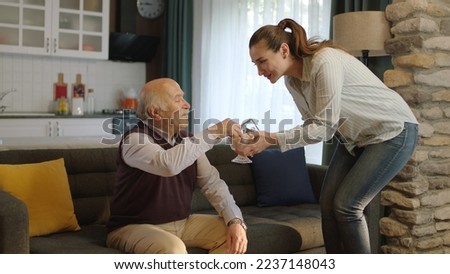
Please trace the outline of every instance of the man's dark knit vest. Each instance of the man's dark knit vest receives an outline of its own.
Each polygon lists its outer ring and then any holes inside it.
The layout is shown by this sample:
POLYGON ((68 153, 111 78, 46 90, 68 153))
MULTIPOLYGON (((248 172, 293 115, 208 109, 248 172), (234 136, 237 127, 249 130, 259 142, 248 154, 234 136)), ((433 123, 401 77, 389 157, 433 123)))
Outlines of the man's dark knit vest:
MULTIPOLYGON (((120 144, 117 160, 117 179, 111 204, 111 214, 108 225, 109 231, 131 224, 159 224, 183 219, 189 216, 191 212, 191 204, 197 173, 197 166, 196 161, 191 165, 175 176, 167 177, 158 176, 127 165, 122 158, 122 146, 124 138, 129 134, 135 132, 144 133, 147 138, 152 138, 154 142, 166 150, 173 147, 162 137, 140 121, 137 126, 132 129, 124 135, 120 144)), ((188 136, 184 131, 175 138, 178 145, 184 137, 188 136)))

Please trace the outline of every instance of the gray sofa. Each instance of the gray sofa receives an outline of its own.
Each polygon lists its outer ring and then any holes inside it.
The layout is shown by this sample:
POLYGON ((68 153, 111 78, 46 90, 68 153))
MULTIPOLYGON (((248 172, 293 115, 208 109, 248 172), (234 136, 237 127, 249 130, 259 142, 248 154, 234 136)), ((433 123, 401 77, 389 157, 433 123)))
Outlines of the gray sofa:
MULTIPOLYGON (((24 203, 7 193, 0 190, 0 253, 101 253, 121 253, 117 250, 105 247, 106 229, 105 225, 109 212, 109 201, 115 180, 117 148, 69 148, 22 150, 8 150, 0 152, 0 164, 10 164, 33 163, 64 157, 76 216, 81 228, 79 232, 66 232, 36 237, 28 237, 28 227, 27 210, 24 203)), ((232 163, 231 159, 235 157, 235 153, 226 145, 217 145, 206 153, 210 161, 219 171, 222 177, 227 183, 235 199, 243 212, 248 228, 248 253, 270 254, 305 253, 324 253, 319 204, 302 204, 290 206, 257 207, 255 187, 250 166, 232 163)), ((371 233, 373 252, 377 252, 379 245, 378 222, 380 211, 378 201, 374 201, 368 208, 366 213, 371 233)), ((326 166, 307 164, 308 172, 315 195, 318 197, 322 181, 326 171, 326 166)), ((193 211, 216 214, 203 196, 196 190, 193 201, 193 211)), ((207 250, 189 249, 189 253, 205 253, 207 250)))

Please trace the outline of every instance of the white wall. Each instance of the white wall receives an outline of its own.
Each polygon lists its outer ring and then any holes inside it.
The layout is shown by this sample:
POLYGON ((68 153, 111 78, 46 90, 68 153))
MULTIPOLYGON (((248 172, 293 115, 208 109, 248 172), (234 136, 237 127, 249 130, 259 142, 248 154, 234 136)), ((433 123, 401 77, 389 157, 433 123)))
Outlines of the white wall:
POLYGON ((0 92, 13 88, 18 91, 7 95, 0 104, 8 106, 7 111, 48 111, 53 112, 53 85, 57 80, 57 74, 60 72, 64 73, 64 81, 69 84, 68 93, 71 94, 71 84, 75 82, 76 73, 81 73, 82 77, 82 81, 86 86, 86 93, 88 88, 93 88, 95 96, 95 110, 100 111, 103 109, 113 109, 120 108, 121 90, 125 88, 134 88, 138 90, 145 84, 146 76, 146 70, 145 63, 140 62, 135 63, 55 57, 24 55, 4 53, 0 53, 0 92))

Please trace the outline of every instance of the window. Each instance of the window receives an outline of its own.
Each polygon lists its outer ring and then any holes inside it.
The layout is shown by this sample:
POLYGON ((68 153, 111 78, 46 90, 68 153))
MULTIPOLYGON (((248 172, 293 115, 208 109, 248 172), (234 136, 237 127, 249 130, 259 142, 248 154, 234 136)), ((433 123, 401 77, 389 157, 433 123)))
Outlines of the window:
MULTIPOLYGON (((272 122, 267 126, 259 129, 269 131, 278 131, 288 129, 302 123, 301 116, 284 84, 283 78, 279 80, 276 84, 272 84, 266 79, 258 75, 256 68, 250 59, 248 51, 248 42, 252 34, 260 27, 267 24, 276 24, 284 18, 292 18, 301 24, 307 32, 309 38, 314 36, 327 40, 329 36, 331 0, 230 0, 224 1, 194 0, 194 38, 192 103, 194 116, 200 123, 194 124, 194 131, 202 130, 210 124, 228 117, 241 122, 249 117, 259 120, 270 118, 272 122)), ((307 162, 321 164, 322 144, 306 146, 307 162)))

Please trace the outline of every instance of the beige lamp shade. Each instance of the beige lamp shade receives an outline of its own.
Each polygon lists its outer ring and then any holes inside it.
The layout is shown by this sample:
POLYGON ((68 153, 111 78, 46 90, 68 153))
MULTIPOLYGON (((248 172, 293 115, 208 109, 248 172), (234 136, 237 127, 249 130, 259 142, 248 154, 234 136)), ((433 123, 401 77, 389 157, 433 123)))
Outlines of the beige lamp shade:
POLYGON ((368 50, 370 56, 380 56, 387 55, 384 49, 384 43, 387 39, 391 38, 389 22, 386 19, 384 11, 361 11, 359 12, 351 12, 339 14, 333 17, 333 40, 339 45, 343 47, 355 56, 362 56, 362 50, 368 50))

